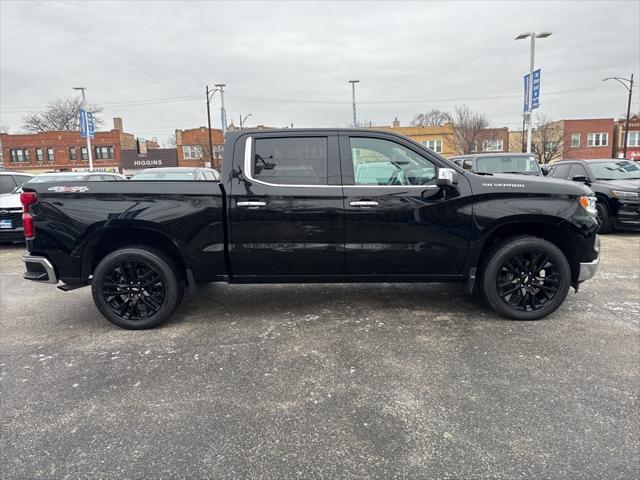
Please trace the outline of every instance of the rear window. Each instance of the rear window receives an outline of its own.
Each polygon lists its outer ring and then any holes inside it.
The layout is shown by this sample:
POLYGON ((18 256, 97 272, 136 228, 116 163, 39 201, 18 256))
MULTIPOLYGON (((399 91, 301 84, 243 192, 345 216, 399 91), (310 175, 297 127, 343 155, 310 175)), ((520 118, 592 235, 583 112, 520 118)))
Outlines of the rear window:
POLYGON ((255 140, 255 148, 253 168, 253 175, 255 179, 274 184, 313 185, 323 185, 327 184, 328 141, 326 137, 303 137, 301 138, 261 138, 255 140))
POLYGON ((130 180, 144 180, 148 181, 171 180, 196 180, 196 175, 192 172, 147 172, 134 175, 130 180))
POLYGON ((78 175, 39 175, 32 178, 28 183, 35 183, 58 182, 81 181, 86 181, 89 176, 80 174, 78 175))

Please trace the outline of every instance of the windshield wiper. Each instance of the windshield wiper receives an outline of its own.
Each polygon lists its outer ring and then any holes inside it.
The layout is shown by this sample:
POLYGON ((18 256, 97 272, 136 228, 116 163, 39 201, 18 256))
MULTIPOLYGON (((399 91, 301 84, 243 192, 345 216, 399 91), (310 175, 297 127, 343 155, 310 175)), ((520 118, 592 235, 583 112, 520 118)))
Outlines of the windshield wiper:
POLYGON ((478 175, 482 175, 491 176, 495 175, 493 173, 485 172, 474 172, 478 175))

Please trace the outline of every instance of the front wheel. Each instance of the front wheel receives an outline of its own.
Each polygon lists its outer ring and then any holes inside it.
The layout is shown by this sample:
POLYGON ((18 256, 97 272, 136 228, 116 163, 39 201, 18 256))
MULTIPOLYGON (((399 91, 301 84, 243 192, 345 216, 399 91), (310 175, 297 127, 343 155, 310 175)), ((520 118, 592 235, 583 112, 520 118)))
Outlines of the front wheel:
POLYGON ((126 247, 110 253, 99 263, 94 272, 92 283, 92 293, 95 304, 100 311, 109 321, 121 327, 131 329, 143 329, 152 328, 166 321, 175 310, 182 299, 184 287, 172 262, 159 252, 142 247, 126 247))
POLYGON ((612 232, 613 230, 611 219, 607 205, 601 201, 596 202, 597 217, 599 228, 598 233, 603 234, 607 234, 612 232))
POLYGON ((517 320, 534 320, 547 316, 558 308, 566 297, 570 286, 571 276, 570 266, 563 252, 553 244, 540 238, 526 236, 507 240, 493 249, 484 270, 482 280, 482 290, 487 301, 498 314, 507 318, 517 320))

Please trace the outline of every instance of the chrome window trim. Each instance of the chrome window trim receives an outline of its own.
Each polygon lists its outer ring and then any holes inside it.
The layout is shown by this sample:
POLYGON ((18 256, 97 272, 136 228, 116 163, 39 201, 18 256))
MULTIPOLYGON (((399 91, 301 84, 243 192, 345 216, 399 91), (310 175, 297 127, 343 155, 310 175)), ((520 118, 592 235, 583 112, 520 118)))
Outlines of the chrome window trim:
MULTIPOLYGON (((256 179, 253 176, 252 171, 253 167, 252 162, 252 145, 253 137, 248 135, 245 142, 244 159, 244 175, 247 180, 270 187, 280 187, 295 188, 299 187, 308 188, 337 188, 347 187, 366 188, 400 188, 425 189, 440 188, 436 185, 363 185, 349 184, 327 185, 290 184, 275 184, 256 179)), ((436 169, 441 168, 436 165, 435 164, 436 169)))

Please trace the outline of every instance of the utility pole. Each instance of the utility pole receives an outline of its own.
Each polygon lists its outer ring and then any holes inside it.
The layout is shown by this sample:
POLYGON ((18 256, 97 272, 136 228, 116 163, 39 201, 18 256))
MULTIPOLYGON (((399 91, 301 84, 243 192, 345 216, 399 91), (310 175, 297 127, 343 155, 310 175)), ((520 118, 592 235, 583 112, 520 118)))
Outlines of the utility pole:
POLYGON ((358 81, 360 80, 350 80, 349 83, 351 83, 352 87, 352 97, 353 117, 353 127, 356 128, 358 124, 357 125, 356 107, 355 88, 355 84, 360 82, 358 81))
POLYGON ((220 93, 221 97, 221 121, 222 127, 221 127, 223 135, 227 134, 226 133, 226 125, 227 127, 226 118, 226 113, 224 105, 224 90, 223 90, 226 85, 227 84, 216 84, 214 85, 220 93))
POLYGON ((633 73, 629 79, 618 77, 608 77, 602 80, 605 81, 613 79, 617 81, 625 87, 628 91, 628 101, 624 134, 623 151, 623 157, 626 158, 627 152, 628 141, 629 125, 630 113, 632 97, 633 83, 633 73))
POLYGON ((210 99, 213 94, 215 90, 210 92, 207 84, 206 89, 206 99, 208 126, 209 152, 211 167, 214 167, 213 152, 212 133, 211 128, 210 105, 210 99))
POLYGON ((528 99, 528 115, 529 113, 527 132, 527 153, 531 153, 532 141, 532 113, 533 87, 535 48, 535 38, 546 38, 550 36, 552 32, 543 32, 539 33, 533 32, 527 32, 517 36, 516 40, 524 39, 530 37, 531 41, 530 46, 530 65, 528 89, 527 95, 528 99))
POLYGON ((85 123, 86 139, 88 155, 89 165, 89 171, 93 171, 93 163, 91 145, 91 141, 89 131, 89 121, 87 113, 87 106, 85 93, 86 87, 73 87, 74 90, 80 90, 82 95, 82 106, 85 111, 84 119, 85 123))

